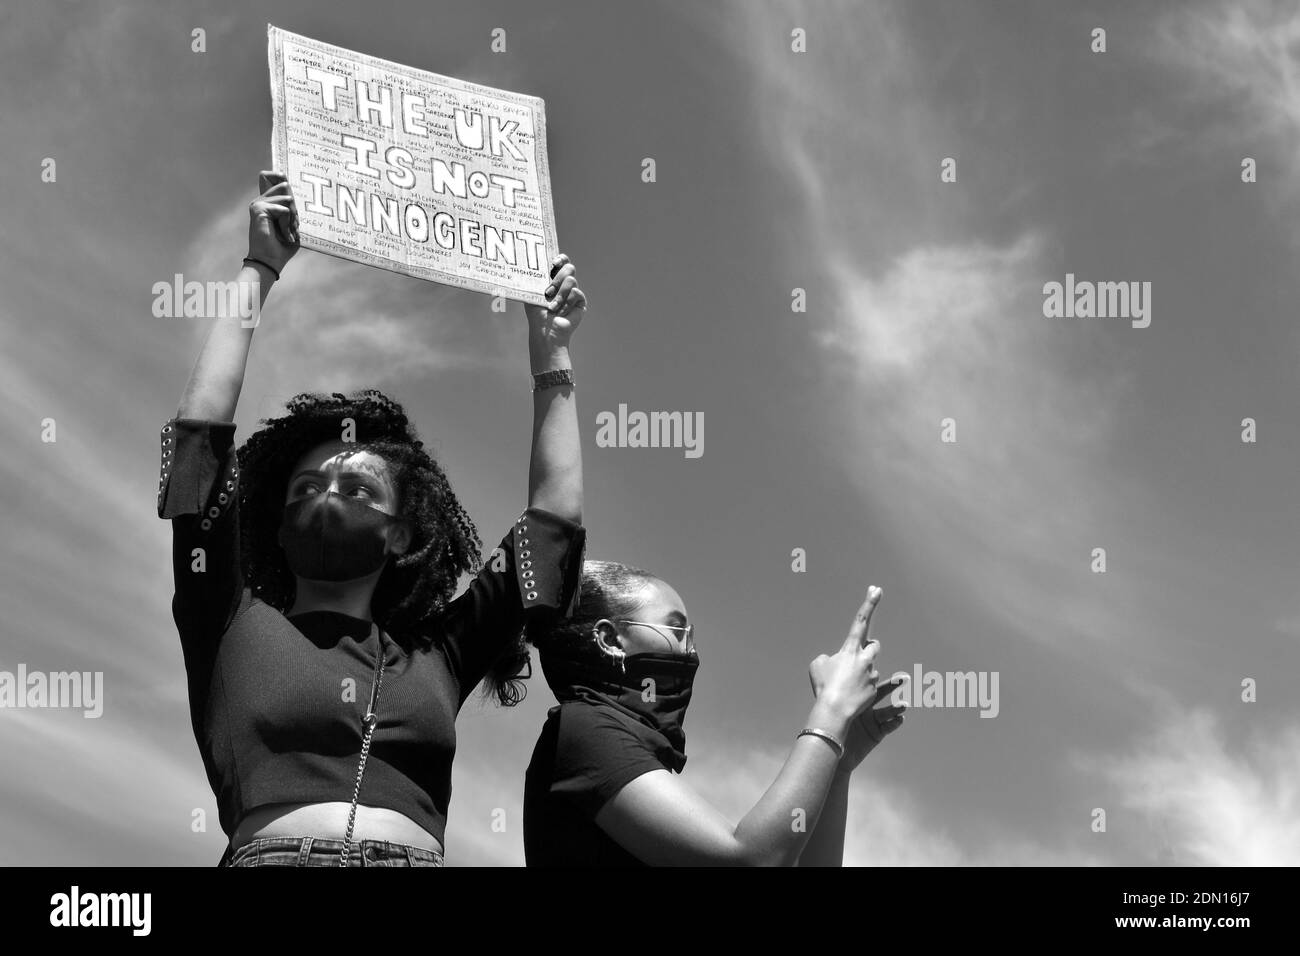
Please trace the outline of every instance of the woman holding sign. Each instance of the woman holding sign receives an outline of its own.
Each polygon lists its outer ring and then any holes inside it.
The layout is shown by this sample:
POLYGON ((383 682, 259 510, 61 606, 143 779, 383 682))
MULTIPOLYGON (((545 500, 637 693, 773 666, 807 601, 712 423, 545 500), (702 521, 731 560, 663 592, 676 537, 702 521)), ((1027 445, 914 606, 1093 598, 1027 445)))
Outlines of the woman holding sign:
POLYGON ((575 614, 534 638, 548 683, 560 702, 549 714, 525 778, 524 847, 529 866, 592 867, 718 865, 841 865, 850 774, 883 737, 901 726, 905 704, 880 706, 907 677, 879 684, 874 664, 880 644, 870 638, 869 625, 881 592, 872 587, 837 653, 817 657, 808 667, 816 700, 779 774, 751 810, 734 825, 678 777, 686 761, 683 722, 698 664, 693 628, 678 592, 653 574, 616 563, 587 561, 575 614))
MULTIPOLYGON (((174 418, 163 426, 158 514, 173 523, 174 611, 186 663, 192 724, 229 844, 221 865, 441 865, 458 710, 481 680, 506 704, 518 699, 514 679, 527 659, 524 626, 548 626, 570 611, 578 587, 584 543, 580 446, 568 346, 587 305, 569 261, 562 255, 554 261, 547 306, 525 306, 535 392, 528 505, 481 568, 477 533, 438 464, 427 455, 400 405, 375 390, 349 396, 299 395, 235 451, 233 420, 254 328, 226 320, 213 323, 174 418), (451 597, 463 572, 478 572, 463 594, 451 597)), ((249 255, 240 274, 241 294, 260 305, 298 247, 295 199, 283 174, 263 173, 261 196, 250 205, 249 255)))

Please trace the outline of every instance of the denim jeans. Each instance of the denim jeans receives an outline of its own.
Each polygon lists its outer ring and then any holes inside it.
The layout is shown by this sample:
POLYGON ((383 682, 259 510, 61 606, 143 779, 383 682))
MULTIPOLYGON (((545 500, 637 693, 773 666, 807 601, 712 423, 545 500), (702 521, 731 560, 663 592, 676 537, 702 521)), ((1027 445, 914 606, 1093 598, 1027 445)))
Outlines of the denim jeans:
MULTIPOLYGON (((228 849, 218 866, 244 867, 259 866, 339 866, 343 840, 306 837, 256 838, 232 852, 228 849)), ((443 866, 442 852, 407 845, 377 840, 354 840, 349 849, 348 866, 392 867, 423 866, 443 866)))

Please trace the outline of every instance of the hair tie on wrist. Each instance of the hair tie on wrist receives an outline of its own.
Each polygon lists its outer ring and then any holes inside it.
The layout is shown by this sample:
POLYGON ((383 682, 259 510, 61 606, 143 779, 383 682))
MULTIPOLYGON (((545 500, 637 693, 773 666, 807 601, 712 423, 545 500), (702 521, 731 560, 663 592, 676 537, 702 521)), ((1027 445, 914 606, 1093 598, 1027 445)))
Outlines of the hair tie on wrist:
POLYGON ((245 257, 243 260, 244 263, 253 263, 261 265, 270 271, 275 276, 276 280, 280 280, 280 272, 269 264, 259 259, 251 257, 245 257))

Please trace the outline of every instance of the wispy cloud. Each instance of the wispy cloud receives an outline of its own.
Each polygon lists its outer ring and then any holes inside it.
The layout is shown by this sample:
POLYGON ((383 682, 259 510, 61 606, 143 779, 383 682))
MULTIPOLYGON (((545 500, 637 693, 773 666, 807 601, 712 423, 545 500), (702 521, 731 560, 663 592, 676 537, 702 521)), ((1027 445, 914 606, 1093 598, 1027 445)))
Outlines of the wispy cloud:
POLYGON ((154 511, 159 449, 152 425, 123 443, 113 428, 115 409, 77 410, 59 388, 0 351, 0 375, 11 399, 0 405, 0 434, 28 449, 29 453, 0 460, 0 478, 11 488, 23 488, 23 506, 9 516, 9 533, 24 543, 21 552, 11 547, 0 553, 4 573, 0 585, 7 609, 5 651, 35 666, 42 661, 79 670, 120 668, 130 682, 160 683, 176 663, 155 653, 155 635, 170 625, 170 591, 158 588, 158 575, 168 567, 167 528, 154 511), (53 419, 56 441, 40 441, 44 419, 53 419), (42 476, 39 489, 23 487, 34 469, 42 476), (149 448, 143 461, 138 453, 141 446, 149 448))
POLYGON ((1108 828, 1122 828, 1129 838, 1141 844, 1152 862, 1176 865, 1244 866, 1300 866, 1300 723, 1255 728, 1244 741, 1230 740, 1214 713, 1204 708, 1166 707, 1155 730, 1139 739, 1126 754, 1079 755, 1074 760, 1082 770, 1101 776, 1115 787, 1120 807, 1140 818, 1130 823, 1114 812, 1108 815, 1108 828))
MULTIPOLYGON (((1126 633, 1123 617, 1075 594, 1090 549, 1088 529, 1106 522, 1100 455, 1126 387, 1123 365, 1080 368, 1060 325, 1050 327, 1041 315, 1043 281, 1064 276, 1051 235, 1044 227, 1024 227, 1011 239, 979 238, 980 208, 974 200, 953 198, 942 228, 928 226, 928 211, 944 204, 938 175, 939 161, 949 151, 940 112, 952 108, 917 93, 925 66, 909 58, 906 27, 895 6, 835 9, 804 3, 790 10, 790 18, 828 45, 839 15, 851 16, 878 57, 866 56, 851 72, 815 68, 795 53, 754 59, 757 95, 762 95, 765 143, 801 190, 807 219, 800 232, 805 249, 823 265, 832 298, 820 321, 821 361, 828 393, 850 398, 835 403, 842 463, 902 537, 929 544, 934 572, 955 582, 1014 633, 1058 644, 1126 633), (811 152, 828 116, 872 116, 872 123, 844 127, 841 149, 811 152), (942 420, 955 421, 956 444, 940 442, 942 420), (907 169, 914 175, 886 190, 878 181, 907 169)), ((746 43, 775 29, 771 17, 754 14, 747 19, 746 43)))
POLYGON ((140 730, 149 720, 143 713, 110 715, 108 708, 101 719, 84 719, 78 711, 6 709, 0 712, 6 758, 10 766, 24 768, 21 777, 6 773, 0 787, 6 806, 40 806, 39 812, 21 816, 22 824, 0 827, 0 858, 8 862, 72 865, 171 864, 215 865, 225 843, 201 763, 193 753, 180 754, 140 730), (195 820, 203 819, 204 830, 195 832, 195 820))
POLYGON ((1294 4, 1272 0, 1232 0, 1228 2, 1178 5, 1157 22, 1153 56, 1181 77, 1197 114, 1198 140, 1216 148, 1232 145, 1240 155, 1255 155, 1261 145, 1286 168, 1290 181, 1300 169, 1300 11, 1294 4))
POLYGON ((1095 467, 1124 390, 1120 373, 1078 376, 1055 354, 1060 345, 1041 318, 1041 279, 1046 273, 1041 240, 1027 235, 1007 246, 972 244, 910 248, 874 277, 836 250, 827 250, 841 299, 835 320, 822 333, 828 375, 857 391, 853 407, 870 409, 870 428, 842 446, 846 461, 875 500, 887 503, 900 532, 930 543, 966 580, 971 592, 1020 633, 1053 642, 1124 633, 1119 620, 1100 621, 1095 600, 1076 597, 1089 554, 1089 527, 1108 522, 1102 476, 1095 467), (941 423, 951 419, 956 441, 941 442, 941 423), (987 584, 1001 581, 1013 587, 1013 594, 987 584))

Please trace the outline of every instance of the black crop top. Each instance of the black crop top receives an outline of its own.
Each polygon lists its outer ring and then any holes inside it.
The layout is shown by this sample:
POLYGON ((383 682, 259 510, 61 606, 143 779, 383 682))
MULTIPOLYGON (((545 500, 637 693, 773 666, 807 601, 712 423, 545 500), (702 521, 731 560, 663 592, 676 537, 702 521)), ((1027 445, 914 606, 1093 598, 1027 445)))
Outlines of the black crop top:
MULTIPOLYGON (((233 446, 235 423, 175 418, 163 426, 158 515, 172 520, 175 593, 172 606, 186 666, 192 727, 218 807, 221 827, 229 837, 245 813, 264 804, 351 801, 362 738, 362 719, 368 702, 379 648, 379 631, 373 623, 336 612, 314 611, 288 617, 254 596, 244 582, 239 553, 239 473, 233 446)), ((401 812, 444 842, 456 740, 454 722, 458 711, 495 660, 534 617, 570 613, 577 594, 586 536, 583 527, 542 510, 528 509, 499 545, 504 559, 488 560, 468 588, 448 605, 431 643, 423 644, 386 633, 386 664, 378 716, 359 803, 401 812)))

